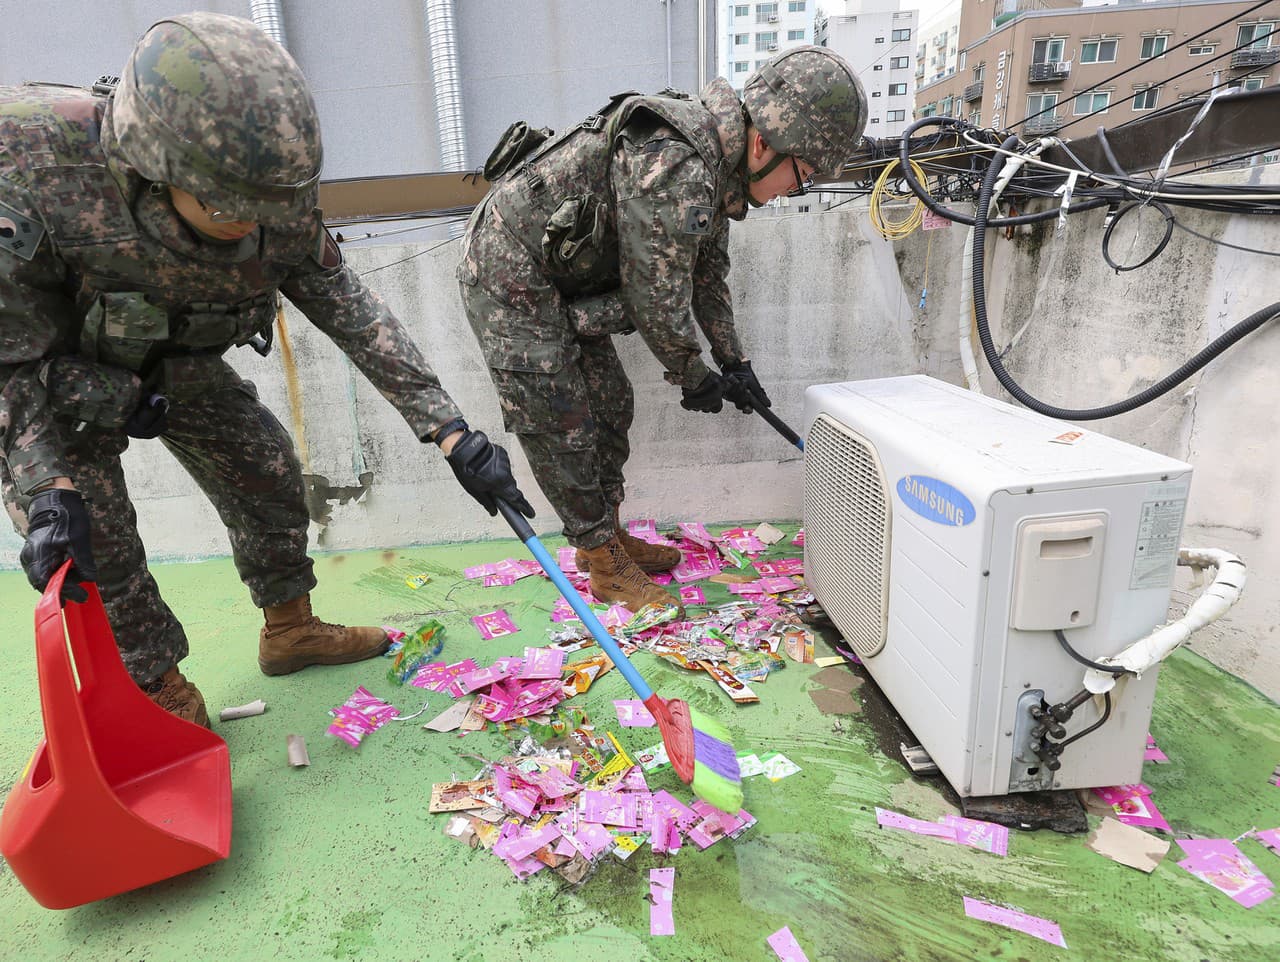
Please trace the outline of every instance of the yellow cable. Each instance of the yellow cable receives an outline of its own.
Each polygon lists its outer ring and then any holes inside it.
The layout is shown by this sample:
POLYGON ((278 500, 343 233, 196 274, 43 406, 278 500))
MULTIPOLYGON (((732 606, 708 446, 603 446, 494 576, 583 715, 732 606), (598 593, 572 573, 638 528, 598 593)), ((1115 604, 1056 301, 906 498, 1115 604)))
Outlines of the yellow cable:
MULTIPOLYGON (((925 209, 923 201, 910 192, 898 193, 889 186, 890 176, 899 165, 899 161, 895 160, 885 166, 875 184, 870 197, 870 217, 872 223, 885 239, 890 240, 904 239, 920 227, 925 209), (914 203, 904 220, 890 220, 881 209, 886 196, 891 201, 903 201, 914 198, 914 203)), ((911 161, 912 171, 921 185, 926 182, 926 174, 918 163, 911 161)))

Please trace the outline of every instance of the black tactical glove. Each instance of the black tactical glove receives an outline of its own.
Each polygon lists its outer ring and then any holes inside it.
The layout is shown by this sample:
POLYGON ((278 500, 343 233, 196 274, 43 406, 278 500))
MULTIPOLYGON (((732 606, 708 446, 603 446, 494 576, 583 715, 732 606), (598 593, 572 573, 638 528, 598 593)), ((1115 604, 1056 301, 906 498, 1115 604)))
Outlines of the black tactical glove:
POLYGON ((511 471, 508 454, 501 446, 491 443, 483 432, 464 429, 462 436, 446 457, 460 484, 492 515, 497 515, 495 497, 500 497, 526 517, 531 518, 535 516, 534 510, 519 490, 511 471))
POLYGON ((705 413, 719 413, 723 408, 722 399, 726 394, 730 385, 730 380, 717 373, 709 371, 694 389, 682 388, 681 406, 687 410, 705 413))
POLYGON ((755 407, 771 407, 771 402, 752 370, 750 361, 735 361, 723 365, 721 370, 731 384, 723 393, 743 413, 751 413, 755 407))
POLYGON ((91 551, 90 520, 79 492, 56 488, 44 491, 34 496, 28 509, 28 532, 19 559, 32 586, 38 591, 43 592, 53 574, 69 558, 73 563, 62 589, 62 601, 87 601, 87 594, 79 583, 83 581, 96 582, 97 572, 91 551))
POLYGON ((153 439, 163 433, 167 427, 167 412, 170 404, 165 396, 151 392, 142 401, 124 425, 125 433, 131 437, 141 439, 153 439))

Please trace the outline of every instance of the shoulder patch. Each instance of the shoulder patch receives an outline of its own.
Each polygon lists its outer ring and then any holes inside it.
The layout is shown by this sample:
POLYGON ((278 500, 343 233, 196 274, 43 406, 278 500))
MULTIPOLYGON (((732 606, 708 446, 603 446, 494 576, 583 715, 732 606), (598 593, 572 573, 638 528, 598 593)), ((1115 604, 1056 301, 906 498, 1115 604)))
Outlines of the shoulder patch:
POLYGON ((46 229, 40 222, 0 204, 0 248, 29 261, 33 258, 46 229))
POLYGON ((711 233, 714 216, 714 207, 699 205, 691 205, 685 208, 683 233, 697 235, 706 235, 711 233))

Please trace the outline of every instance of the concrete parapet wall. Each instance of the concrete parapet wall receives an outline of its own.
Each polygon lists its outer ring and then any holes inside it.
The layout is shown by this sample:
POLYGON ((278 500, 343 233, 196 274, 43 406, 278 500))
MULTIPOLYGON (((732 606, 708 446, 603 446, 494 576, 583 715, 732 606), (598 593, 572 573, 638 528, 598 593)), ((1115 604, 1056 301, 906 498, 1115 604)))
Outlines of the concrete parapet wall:
MULTIPOLYGON (((924 372, 959 384, 959 289, 964 227, 916 234, 894 247, 870 229, 865 209, 842 208, 824 214, 753 218, 733 227, 731 286, 744 342, 780 416, 799 427, 803 390, 809 384, 924 372)), ((1005 345, 1022 330, 1005 361, 1027 391, 1066 408, 1093 406, 1126 397, 1173 369, 1218 333, 1279 296, 1272 259, 1231 251, 1177 231, 1163 255, 1146 269, 1117 275, 1101 259, 1102 213, 1074 216, 1060 234, 1052 224, 990 240, 989 299, 996 344, 1005 345)), ((1194 647, 1272 696, 1280 698, 1280 664, 1267 653, 1280 621, 1280 543, 1276 538, 1280 493, 1274 475, 1280 431, 1280 325, 1254 334, 1191 381, 1137 412, 1089 427, 1194 463, 1196 471, 1184 542, 1235 550, 1252 568, 1244 599, 1227 619, 1196 636, 1194 647)), ((292 366, 279 348, 265 359, 240 349, 231 358, 294 435, 313 478, 313 546, 335 550, 502 537, 508 532, 460 491, 440 453, 417 442, 403 421, 325 337, 290 307, 286 314, 292 366)), ((617 339, 638 398, 626 513, 669 521, 693 519, 709 522, 799 517, 803 467, 798 455, 761 420, 729 410, 717 416, 687 413, 638 336, 617 339)), ((345 255, 404 320, 470 421, 510 447, 521 479, 531 477, 516 443, 503 432, 495 394, 459 304, 453 275, 457 243, 442 246, 353 248, 345 255)), ((158 442, 134 442, 125 463, 151 558, 188 559, 228 553, 227 538, 211 506, 158 442)), ((1280 251, 1280 230, 1266 221, 1191 212, 1178 217, 1202 232, 1244 245, 1280 251)), ((547 503, 526 479, 543 533, 558 529, 547 503)), ((6 531, 0 538, 4 559, 12 564, 19 541, 6 531)), ((981 361, 987 393, 1002 394, 981 361)), ((1180 587, 1174 597, 1185 602, 1193 593, 1180 587)))

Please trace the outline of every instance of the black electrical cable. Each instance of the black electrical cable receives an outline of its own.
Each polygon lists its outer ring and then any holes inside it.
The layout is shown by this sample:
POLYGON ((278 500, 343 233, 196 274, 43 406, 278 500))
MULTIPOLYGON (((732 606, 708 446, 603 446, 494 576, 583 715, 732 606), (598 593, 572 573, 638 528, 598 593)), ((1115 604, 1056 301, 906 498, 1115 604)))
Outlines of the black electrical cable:
POLYGON ((1109 691, 1104 694, 1104 710, 1097 722, 1061 742, 1057 743, 1058 754, 1066 747, 1101 727, 1110 717, 1112 706, 1111 695, 1109 691))
POLYGON ((1106 263, 1118 273, 1135 270, 1147 265, 1162 253, 1170 241, 1174 228, 1175 218, 1171 209, 1160 201, 1154 201, 1149 204, 1135 201, 1120 208, 1109 220, 1104 231, 1102 243, 1102 254, 1106 263), (1165 219, 1165 231, 1163 237, 1149 254, 1137 263, 1127 266, 1122 266, 1114 261, 1110 254, 1110 241, 1115 227, 1125 215, 1136 208, 1140 209, 1147 206, 1154 207, 1165 219))
MULTIPOLYGON (((962 123, 955 118, 945 117, 927 117, 914 122, 901 136, 899 160, 902 170, 902 180, 933 214, 973 227, 976 223, 975 217, 957 212, 938 204, 916 178, 910 166, 910 136, 917 130, 926 126, 948 124, 958 127, 962 123)), ((987 226, 1013 226, 1041 222, 1058 218, 1061 212, 1055 209, 1038 213, 991 219, 983 218, 987 226)), ((1103 199, 1096 199, 1073 204, 1067 210, 1068 215, 1109 205, 1110 201, 1103 199)), ((1018 137, 1012 137, 1005 141, 1005 148, 1018 141, 1018 137)), ((1000 159, 1003 167, 1003 156, 996 154, 1000 159)))
POLYGON ((1095 670, 1116 676, 1124 674, 1137 674, 1133 670, 1117 666, 1109 666, 1094 662, 1077 652, 1069 643, 1064 632, 1060 629, 1055 629, 1055 635, 1060 645, 1066 653, 1076 661, 1085 666, 1095 670))
MULTIPOLYGON (((1141 407, 1165 393, 1206 365, 1229 347, 1270 320, 1280 316, 1280 303, 1272 304, 1235 325, 1162 380, 1125 400, 1096 408, 1084 409, 1069 409, 1046 404, 1022 389, 1005 368, 993 341, 988 322, 985 295, 985 249, 986 229, 990 222, 987 216, 996 181, 1005 161, 1005 154, 997 153, 993 157, 985 176, 976 207, 972 261, 973 291, 973 307, 980 341, 987 361, 1002 386, 1019 402, 1041 414, 1067 421, 1093 420, 1115 416, 1141 407)), ((1019 139, 1011 135, 1002 146, 1003 150, 1011 149, 1019 139)), ((1108 202, 1098 201, 1098 206, 1108 202)))

